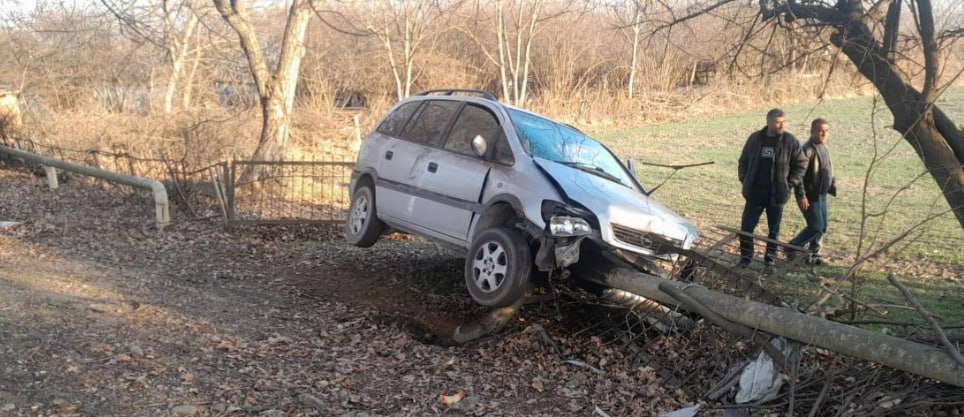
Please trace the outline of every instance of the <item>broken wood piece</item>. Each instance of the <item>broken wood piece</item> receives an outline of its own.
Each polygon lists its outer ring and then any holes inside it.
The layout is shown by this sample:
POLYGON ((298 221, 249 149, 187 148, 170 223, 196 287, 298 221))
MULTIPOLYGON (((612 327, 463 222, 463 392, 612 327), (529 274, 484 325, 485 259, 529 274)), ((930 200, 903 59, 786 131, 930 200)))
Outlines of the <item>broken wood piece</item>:
POLYGON ((598 374, 604 374, 605 372, 600 369, 587 364, 581 361, 569 359, 562 362, 564 363, 572 365, 586 369, 598 374))
POLYGON ((440 394, 438 398, 439 402, 443 405, 449 406, 454 405, 461 401, 465 396, 465 392, 461 390, 452 395, 440 394))
POLYGON ((451 337, 451 341, 458 344, 463 344, 493 333, 499 330, 507 324, 518 312, 525 303, 528 297, 524 296, 509 306, 491 310, 487 315, 476 321, 461 325, 456 328, 451 337))

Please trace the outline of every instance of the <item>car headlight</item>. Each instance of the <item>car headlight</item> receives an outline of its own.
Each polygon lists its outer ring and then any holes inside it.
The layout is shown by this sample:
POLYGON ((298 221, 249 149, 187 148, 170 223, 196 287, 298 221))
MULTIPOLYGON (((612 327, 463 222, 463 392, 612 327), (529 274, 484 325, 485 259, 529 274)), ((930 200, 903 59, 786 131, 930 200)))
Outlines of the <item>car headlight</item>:
POLYGON ((584 219, 576 217, 556 215, 551 217, 549 223, 550 232, 553 236, 562 237, 581 236, 591 234, 592 230, 590 224, 584 219))

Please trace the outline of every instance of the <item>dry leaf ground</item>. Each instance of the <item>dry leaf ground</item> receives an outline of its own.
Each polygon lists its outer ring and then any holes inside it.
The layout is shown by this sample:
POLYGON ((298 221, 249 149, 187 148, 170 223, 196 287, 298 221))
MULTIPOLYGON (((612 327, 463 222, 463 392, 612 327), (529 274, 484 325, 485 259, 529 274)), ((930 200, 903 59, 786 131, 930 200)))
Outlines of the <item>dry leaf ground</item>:
POLYGON ((0 416, 345 416, 506 415, 527 416, 592 415, 596 407, 612 416, 648 416, 679 408, 688 400, 678 389, 663 383, 650 367, 628 361, 623 352, 574 335, 572 324, 551 318, 554 308, 529 307, 500 334, 466 346, 445 346, 437 336, 484 312, 473 304, 462 287, 461 260, 434 245, 398 236, 365 251, 345 245, 336 230, 248 229, 225 233, 217 222, 191 221, 175 212, 175 223, 161 234, 151 229, 152 207, 147 196, 121 188, 102 189, 71 178, 56 192, 47 191, 45 180, 22 171, 0 170, 0 221, 23 221, 19 226, 0 229, 0 416), (466 396, 455 406, 439 405, 438 396, 462 391, 466 396), (561 362, 573 358, 604 370, 603 375, 561 362), (559 348, 557 353, 544 342, 538 328, 543 326, 559 348))

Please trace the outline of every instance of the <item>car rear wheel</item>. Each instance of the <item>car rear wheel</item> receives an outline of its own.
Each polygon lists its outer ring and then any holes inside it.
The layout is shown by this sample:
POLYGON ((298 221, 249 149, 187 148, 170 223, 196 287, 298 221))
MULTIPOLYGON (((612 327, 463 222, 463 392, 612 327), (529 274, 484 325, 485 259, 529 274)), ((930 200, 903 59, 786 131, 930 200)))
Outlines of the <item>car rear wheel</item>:
POLYGON ((366 184, 358 188, 353 195, 349 209, 348 219, 346 223, 346 237, 348 242, 354 246, 363 247, 370 247, 375 243, 384 229, 385 225, 381 220, 377 218, 375 202, 375 196, 371 186, 366 184))
POLYGON ((492 307, 503 307, 511 305, 526 293, 528 289, 532 260, 531 251, 519 232, 512 229, 499 227, 483 231, 473 240, 465 265, 466 282, 470 295, 479 304, 492 307))

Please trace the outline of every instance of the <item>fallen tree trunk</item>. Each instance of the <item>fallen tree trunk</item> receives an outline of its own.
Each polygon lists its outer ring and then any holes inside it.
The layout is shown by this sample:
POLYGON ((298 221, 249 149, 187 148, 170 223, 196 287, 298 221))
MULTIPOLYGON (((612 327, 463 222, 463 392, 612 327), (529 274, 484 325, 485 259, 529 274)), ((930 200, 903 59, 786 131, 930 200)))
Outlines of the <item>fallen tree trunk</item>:
POLYGON ((964 367, 959 364, 945 351, 929 346, 804 314, 794 311, 720 293, 689 283, 667 280, 621 267, 606 268, 594 265, 590 268, 581 268, 573 271, 575 277, 609 287, 623 290, 667 304, 676 305, 681 303, 659 288, 670 288, 688 295, 723 318, 756 329, 843 354, 863 359, 960 387, 964 387, 964 367))

